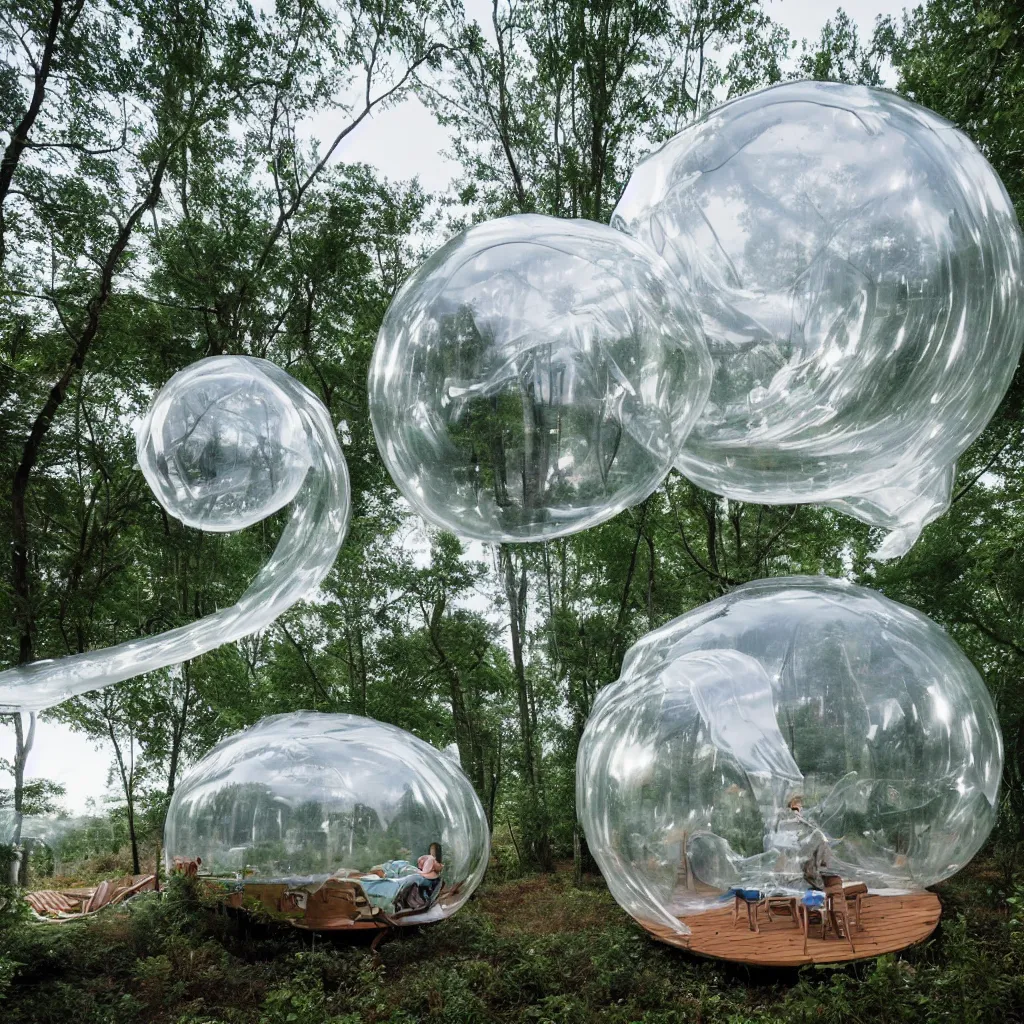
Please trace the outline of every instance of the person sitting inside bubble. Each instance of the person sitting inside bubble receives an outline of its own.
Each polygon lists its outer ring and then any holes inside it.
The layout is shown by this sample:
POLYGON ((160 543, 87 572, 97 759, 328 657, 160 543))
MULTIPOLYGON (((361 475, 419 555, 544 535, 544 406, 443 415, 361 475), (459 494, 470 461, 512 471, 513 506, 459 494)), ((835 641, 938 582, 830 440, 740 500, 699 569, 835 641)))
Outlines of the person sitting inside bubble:
POLYGON ((812 888, 825 890, 821 870, 830 866, 831 854, 828 838, 822 830, 803 815, 804 796, 800 793, 792 793, 786 803, 786 809, 779 814, 766 841, 766 847, 779 853, 775 870, 776 874, 786 880, 796 881, 799 877, 812 888))
POLYGON ((420 884, 419 887, 422 893, 429 899, 439 887, 441 883, 441 875, 444 865, 431 854, 427 854, 420 857, 417 862, 417 871, 427 884, 420 884))

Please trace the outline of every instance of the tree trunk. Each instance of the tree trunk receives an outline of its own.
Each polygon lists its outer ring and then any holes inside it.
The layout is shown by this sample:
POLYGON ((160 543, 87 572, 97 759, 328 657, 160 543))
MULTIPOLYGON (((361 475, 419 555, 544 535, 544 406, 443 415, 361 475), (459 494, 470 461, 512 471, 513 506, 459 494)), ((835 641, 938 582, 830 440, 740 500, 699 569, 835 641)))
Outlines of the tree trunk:
POLYGON ((583 870, 583 865, 581 835, 581 830, 578 821, 575 821, 573 829, 573 883, 576 888, 582 888, 583 870))
POLYGON ((449 701, 461 766, 483 802, 493 804, 493 786, 489 786, 484 739, 478 731, 475 710, 470 710, 461 673, 458 667, 448 654, 442 641, 441 626, 447 605, 447 598, 443 594, 435 597, 428 614, 426 605, 422 607, 427 634, 441 669, 448 683, 449 701), (489 788, 492 795, 488 801, 489 788))
POLYGON ((133 867, 133 874, 137 875, 141 874, 140 858, 135 823, 134 794, 134 748, 133 737, 129 734, 129 762, 127 766, 116 732, 112 716, 108 710, 107 715, 108 734, 114 748, 116 762, 123 791, 126 797, 126 806, 133 867))
POLYGON ((182 698, 180 706, 174 720, 168 770, 167 799, 168 805, 174 793, 180 758, 181 750, 189 723, 189 713, 191 709, 192 690, 190 668, 192 662, 186 661, 181 664, 182 692, 182 698))
POLYGON ((12 841, 16 854, 11 866, 11 883, 17 886, 26 887, 28 880, 28 857, 21 847, 22 828, 24 805, 24 789, 25 771, 28 755, 33 745, 36 725, 36 713, 29 713, 28 718, 29 722, 27 734, 24 727, 24 719, 22 713, 13 715, 16 738, 16 746, 14 766, 14 833, 12 841))
POLYGON ((503 543, 499 548, 499 561, 503 569, 504 590, 509 604, 510 632, 514 667, 517 685, 520 731, 522 743, 522 767, 530 802, 531 826, 530 844, 534 860, 541 869, 547 871, 552 868, 546 808, 538 767, 535 743, 535 712, 530 684, 526 675, 523 648, 525 628, 527 589, 527 574, 525 562, 521 562, 518 570, 514 563, 513 549, 503 543))

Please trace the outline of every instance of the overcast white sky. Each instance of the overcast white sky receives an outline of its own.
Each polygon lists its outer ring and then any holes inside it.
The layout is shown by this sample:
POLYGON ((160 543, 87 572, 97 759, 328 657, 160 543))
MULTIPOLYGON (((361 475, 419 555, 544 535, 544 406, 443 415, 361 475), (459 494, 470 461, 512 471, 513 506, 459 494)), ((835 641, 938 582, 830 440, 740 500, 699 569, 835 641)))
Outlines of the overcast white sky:
MULTIPOLYGON (((341 159, 371 163, 391 179, 407 179, 417 175, 426 191, 443 191, 459 168, 442 154, 448 147, 447 131, 438 126, 422 103, 414 98, 375 116, 371 123, 350 135, 341 149, 341 159)), ((869 39, 878 15, 898 15, 908 4, 902 0, 849 0, 844 4, 807 0, 768 0, 767 9, 770 16, 785 27, 795 39, 817 40, 826 21, 841 7, 856 21, 862 39, 869 39)), ((466 8, 479 18, 488 16, 490 5, 486 0, 466 0, 466 8)))
MULTIPOLYGON (((340 160, 368 162, 393 181, 418 176, 426 191, 442 192, 457 172, 457 166, 443 154, 448 147, 448 134, 435 123, 431 115, 417 99, 411 97, 399 106, 375 116, 351 134, 337 155, 340 160)), ((64 802, 69 811, 81 813, 90 797, 99 798, 105 793, 110 751, 58 724, 40 721, 28 768, 29 777, 44 776, 65 785, 68 793, 64 802)), ((842 6, 857 23, 863 39, 869 36, 878 15, 898 14, 908 5, 900 0, 849 0, 842 5, 812 0, 769 0, 768 13, 797 39, 817 39, 826 20, 842 6)), ((13 729, 5 725, 0 728, 0 757, 12 759, 14 749, 13 729)), ((490 10, 486 0, 466 0, 466 8, 480 17, 490 10)), ((11 780, 0 777, 0 787, 8 786, 11 780)), ((331 128, 326 122, 323 127, 325 135, 331 128)), ((472 551, 474 557, 486 557, 472 551)))

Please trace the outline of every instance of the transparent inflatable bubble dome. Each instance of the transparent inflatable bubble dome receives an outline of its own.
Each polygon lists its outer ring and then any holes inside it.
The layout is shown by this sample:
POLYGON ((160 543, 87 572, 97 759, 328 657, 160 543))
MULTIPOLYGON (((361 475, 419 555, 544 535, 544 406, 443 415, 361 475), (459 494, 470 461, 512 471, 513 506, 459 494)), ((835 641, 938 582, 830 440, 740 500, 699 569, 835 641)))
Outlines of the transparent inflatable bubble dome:
POLYGON ((721 894, 734 886, 793 895, 818 886, 810 879, 819 869, 882 893, 918 890, 957 872, 978 851, 994 825, 1003 746, 991 697, 976 670, 951 638, 927 617, 867 589, 823 577, 796 577, 752 582, 645 635, 626 655, 620 680, 601 690, 580 745, 577 768, 577 802, 588 843, 616 898, 634 917, 683 929, 678 914, 717 906, 721 894))
POLYGON ((835 83, 795 81, 728 102, 687 128, 636 167, 611 221, 661 254, 700 308, 715 368, 711 397, 676 461, 681 472, 701 486, 729 497, 764 503, 824 502, 891 532, 880 556, 900 555, 949 504, 955 461, 988 422, 1011 381, 1024 339, 1021 235, 1013 207, 997 174, 969 138, 935 113, 887 92, 835 83))
POLYGON ((711 382, 711 367, 697 311, 658 255, 606 225, 530 215, 504 218, 475 226, 448 242, 408 279, 389 308, 378 337, 369 374, 370 410, 378 447, 396 485, 420 515, 457 534, 487 541, 534 541, 569 534, 597 524, 647 497, 660 485, 705 402, 711 382))
POLYGON ((174 793, 165 828, 165 851, 169 870, 176 857, 202 860, 201 872, 258 882, 322 883, 330 878, 355 878, 380 865, 407 864, 414 867, 430 854, 438 863, 439 888, 431 898, 444 915, 454 912, 480 883, 489 856, 489 833, 485 813, 472 787, 454 759, 402 729, 353 715, 300 712, 269 717, 220 743, 188 772, 174 793))

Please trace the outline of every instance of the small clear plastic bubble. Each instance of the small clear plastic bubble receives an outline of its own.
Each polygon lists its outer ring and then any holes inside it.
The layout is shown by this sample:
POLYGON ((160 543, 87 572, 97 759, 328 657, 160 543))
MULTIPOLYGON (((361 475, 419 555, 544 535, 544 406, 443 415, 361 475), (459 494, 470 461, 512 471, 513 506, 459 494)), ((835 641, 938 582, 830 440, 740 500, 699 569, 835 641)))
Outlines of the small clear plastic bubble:
POLYGON ((249 526, 288 504, 301 488, 312 462, 307 434, 294 401, 262 368, 264 362, 242 358, 202 360, 175 374, 159 392, 137 436, 138 463, 149 485, 165 509, 187 525, 213 532, 230 532, 249 526))

